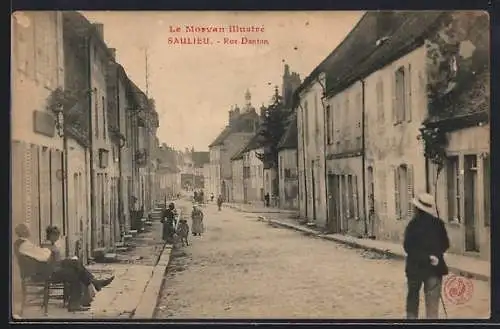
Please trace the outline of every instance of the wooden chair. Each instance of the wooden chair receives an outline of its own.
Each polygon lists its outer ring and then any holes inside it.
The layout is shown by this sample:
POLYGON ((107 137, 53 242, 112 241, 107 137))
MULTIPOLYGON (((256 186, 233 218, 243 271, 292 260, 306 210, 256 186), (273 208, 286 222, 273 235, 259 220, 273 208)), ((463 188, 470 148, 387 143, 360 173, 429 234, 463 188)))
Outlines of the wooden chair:
POLYGON ((49 272, 45 271, 47 273, 33 273, 32 269, 37 268, 44 268, 37 261, 23 255, 16 250, 16 256, 19 267, 21 279, 22 296, 20 314, 22 317, 24 309, 32 300, 28 300, 28 296, 33 296, 42 297, 42 301, 41 306, 44 311, 44 315, 47 315, 48 311, 48 305, 50 298, 58 299, 62 299, 64 308, 69 300, 65 283, 51 278, 49 272), (60 292, 58 293, 51 293, 55 290, 60 292))

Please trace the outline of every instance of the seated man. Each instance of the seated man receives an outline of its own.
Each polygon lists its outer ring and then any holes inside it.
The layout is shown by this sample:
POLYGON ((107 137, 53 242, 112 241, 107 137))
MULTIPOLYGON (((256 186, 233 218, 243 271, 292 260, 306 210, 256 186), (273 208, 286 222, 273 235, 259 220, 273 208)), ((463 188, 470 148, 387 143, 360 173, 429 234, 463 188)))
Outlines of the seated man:
POLYGON ((18 237, 14 244, 17 255, 33 260, 34 265, 30 270, 34 278, 45 278, 49 277, 54 280, 66 282, 69 286, 69 303, 68 307, 69 311, 78 311, 87 310, 86 306, 89 306, 90 300, 82 301, 82 286, 87 292, 92 284, 97 291, 110 284, 114 277, 109 278, 105 280, 97 280, 83 265, 79 259, 62 259, 60 252, 55 243, 60 238, 60 233, 57 227, 47 227, 47 238, 51 243, 51 248, 42 248, 35 245, 28 240, 30 236, 29 228, 24 224, 20 224, 15 228, 15 232, 18 237))

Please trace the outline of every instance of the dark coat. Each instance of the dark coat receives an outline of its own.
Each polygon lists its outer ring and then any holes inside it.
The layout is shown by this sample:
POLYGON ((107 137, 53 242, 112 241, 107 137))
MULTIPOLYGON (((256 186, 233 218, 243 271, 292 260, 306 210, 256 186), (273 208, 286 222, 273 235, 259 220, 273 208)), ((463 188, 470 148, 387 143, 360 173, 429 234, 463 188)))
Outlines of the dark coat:
POLYGON ((162 240, 169 241, 173 238, 173 235, 175 231, 175 215, 176 215, 175 211, 168 208, 163 212, 163 217, 161 221, 163 224, 162 240))
POLYGON ((443 255, 449 247, 449 240, 444 222, 440 219, 423 212, 418 211, 406 228, 403 245, 404 249, 407 254, 405 271, 408 278, 415 279, 424 279, 433 276, 442 276, 448 274, 448 268, 444 260, 443 255), (439 262, 437 266, 433 266, 430 261, 431 254, 439 258, 439 262))

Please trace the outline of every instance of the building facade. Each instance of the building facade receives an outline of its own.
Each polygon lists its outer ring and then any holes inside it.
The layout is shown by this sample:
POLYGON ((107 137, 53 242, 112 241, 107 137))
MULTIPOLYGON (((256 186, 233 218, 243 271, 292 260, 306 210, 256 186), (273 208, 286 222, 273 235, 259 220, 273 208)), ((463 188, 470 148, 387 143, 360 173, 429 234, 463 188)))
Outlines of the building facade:
POLYGON ((251 104, 251 95, 248 90, 245 95, 245 99, 246 103, 242 111, 237 106, 229 111, 229 120, 228 125, 209 146, 211 167, 210 174, 210 185, 227 201, 232 200, 232 169, 231 158, 246 145, 255 134, 259 126, 259 116, 251 104))
POLYGON ((231 202, 239 203, 243 203, 245 199, 244 198, 244 163, 244 157, 242 153, 238 155, 233 157, 231 161, 232 169, 232 179, 233 183, 232 190, 232 197, 231 202))
POLYGON ((67 219, 65 214, 63 174, 64 163, 63 152, 63 139, 56 124, 62 124, 61 117, 57 115, 57 109, 50 102, 51 97, 58 88, 64 89, 63 23, 61 13, 57 12, 16 12, 12 17, 12 87, 11 135, 12 201, 12 228, 23 222, 29 225, 35 243, 45 241, 45 228, 49 225, 56 225, 61 228, 63 239, 67 237, 67 219), (41 32, 35 34, 35 29, 41 32))
POLYGON ((323 100, 322 96, 324 92, 325 78, 325 74, 317 72, 307 78, 298 90, 298 110, 297 115, 299 131, 298 152, 299 162, 299 182, 302 182, 299 194, 303 196, 300 200, 300 215, 306 218, 320 227, 326 226, 327 220, 326 193, 325 170, 325 144, 324 140, 325 136, 324 123, 325 116, 323 100))
POLYGON ((290 209, 299 209, 299 192, 298 169, 298 158, 297 149, 298 139, 297 120, 296 113, 292 113, 287 129, 278 146, 278 165, 279 187, 279 202, 281 208, 290 209))

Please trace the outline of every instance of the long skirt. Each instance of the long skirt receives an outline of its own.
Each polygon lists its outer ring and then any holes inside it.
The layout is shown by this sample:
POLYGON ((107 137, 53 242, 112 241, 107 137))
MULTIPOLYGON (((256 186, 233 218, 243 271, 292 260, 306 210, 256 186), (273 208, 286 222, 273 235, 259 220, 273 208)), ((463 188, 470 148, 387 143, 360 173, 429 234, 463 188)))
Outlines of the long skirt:
POLYGON ((165 221, 163 224, 163 230, 162 239, 168 243, 170 243, 173 241, 174 231, 174 226, 173 222, 169 221, 165 221))
POLYGON ((204 232, 204 229, 202 219, 198 217, 194 217, 196 218, 192 218, 192 225, 191 230, 193 234, 200 234, 204 232))

